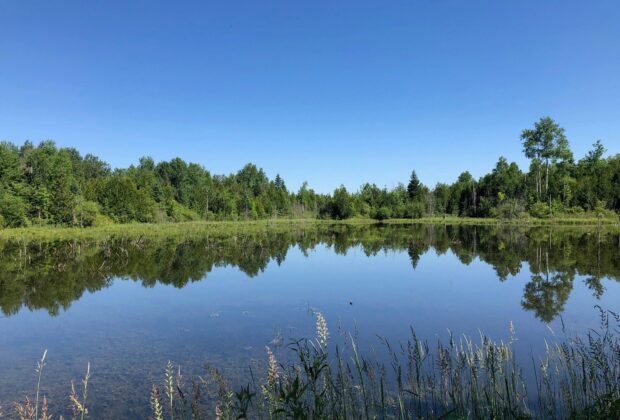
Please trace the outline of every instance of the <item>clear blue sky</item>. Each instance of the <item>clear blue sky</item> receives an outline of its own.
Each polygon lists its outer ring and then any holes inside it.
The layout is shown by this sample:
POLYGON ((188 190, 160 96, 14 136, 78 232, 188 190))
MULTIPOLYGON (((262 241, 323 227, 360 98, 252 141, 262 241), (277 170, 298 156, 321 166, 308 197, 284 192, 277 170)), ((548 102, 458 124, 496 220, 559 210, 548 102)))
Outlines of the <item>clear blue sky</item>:
POLYGON ((470 1, 290 1, 41 1, 5 0, 0 3, 0 139, 13 141, 53 139, 60 145, 77 147, 82 153, 94 153, 118 168, 137 162, 139 156, 150 155, 157 160, 179 157, 202 164, 214 173, 231 173, 251 161, 264 168, 272 178, 278 171, 294 190, 306 179, 317 191, 328 192, 342 183, 354 191, 364 180, 390 187, 405 181, 414 168, 423 182, 453 181, 462 170, 469 170, 477 177, 489 171, 501 154, 524 165, 519 138, 520 131, 547 114, 563 125, 579 159, 599 137, 611 152, 620 152, 620 1, 470 1))

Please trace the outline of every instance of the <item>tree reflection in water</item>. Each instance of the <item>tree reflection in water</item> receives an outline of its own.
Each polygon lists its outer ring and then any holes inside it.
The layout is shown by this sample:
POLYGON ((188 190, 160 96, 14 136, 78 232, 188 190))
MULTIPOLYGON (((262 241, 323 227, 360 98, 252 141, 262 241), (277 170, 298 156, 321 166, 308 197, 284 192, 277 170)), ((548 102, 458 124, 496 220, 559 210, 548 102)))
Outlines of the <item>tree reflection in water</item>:
POLYGON ((53 316, 66 309, 86 291, 95 292, 109 286, 114 278, 130 279, 150 288, 159 283, 181 288, 190 282, 203 281, 214 267, 234 266, 250 277, 257 276, 272 260, 282 265, 290 248, 296 245, 304 255, 321 243, 343 255, 353 247, 360 247, 368 257, 386 251, 407 252, 413 269, 417 268, 422 255, 432 250, 439 255, 452 252, 464 265, 478 259, 492 266, 499 280, 504 281, 520 272, 525 262, 531 271, 531 279, 524 288, 522 307, 535 313, 542 321, 549 322, 561 313, 570 294, 576 275, 585 277, 585 283, 597 299, 606 291, 600 280, 604 278, 620 280, 619 236, 613 232, 600 232, 577 229, 541 227, 531 228, 488 226, 400 225, 359 226, 347 225, 313 225, 285 232, 264 232, 230 236, 204 237, 185 239, 127 239, 119 238, 102 241, 0 242, 0 308, 5 315, 15 315, 22 308, 47 310, 53 316))

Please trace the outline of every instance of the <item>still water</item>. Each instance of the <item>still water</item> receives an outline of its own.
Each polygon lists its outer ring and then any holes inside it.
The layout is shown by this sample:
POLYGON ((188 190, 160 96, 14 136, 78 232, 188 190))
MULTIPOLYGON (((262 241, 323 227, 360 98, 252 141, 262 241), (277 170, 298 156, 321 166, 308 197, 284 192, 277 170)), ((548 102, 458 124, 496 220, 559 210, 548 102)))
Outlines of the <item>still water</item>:
POLYGON ((314 336, 313 310, 320 310, 327 319, 335 343, 340 332, 353 332, 364 350, 380 346, 377 334, 394 342, 408 339, 411 325, 420 337, 433 341, 447 338, 448 332, 477 336, 481 330, 495 340, 508 338, 510 321, 516 327, 516 351, 526 357, 541 350, 545 340, 584 332, 598 324, 596 305, 616 311, 620 310, 620 247, 618 234, 594 229, 406 225, 402 226, 331 226, 299 228, 288 232, 262 232, 243 235, 181 239, 112 239, 94 242, 0 243, 0 401, 4 407, 33 393, 36 382, 34 367, 45 349, 49 350, 43 376, 43 391, 55 409, 66 409, 71 380, 79 381, 89 361, 93 367, 89 399, 93 418, 146 417, 151 382, 160 381, 167 360, 181 366, 186 377, 202 374, 205 362, 222 370, 233 382, 247 378, 249 366, 265 358, 265 345, 285 347, 288 339, 314 336))

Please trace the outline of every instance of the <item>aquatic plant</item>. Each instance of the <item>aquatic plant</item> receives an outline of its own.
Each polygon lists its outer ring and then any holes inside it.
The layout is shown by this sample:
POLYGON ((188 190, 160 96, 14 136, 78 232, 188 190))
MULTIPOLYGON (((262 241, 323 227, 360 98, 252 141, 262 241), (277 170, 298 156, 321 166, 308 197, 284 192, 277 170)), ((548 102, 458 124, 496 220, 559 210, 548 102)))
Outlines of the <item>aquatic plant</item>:
POLYGON ((205 408, 205 412, 215 413, 218 419, 249 418, 398 418, 402 419, 427 418, 617 418, 620 413, 620 344, 617 335, 620 318, 615 313, 601 310, 601 326, 596 331, 548 346, 541 360, 532 357, 536 389, 528 389, 523 367, 517 363, 512 346, 516 339, 513 324, 509 325, 510 339, 507 343, 494 341, 482 334, 476 341, 466 337, 456 338, 450 334, 447 344, 439 342, 432 349, 428 342, 418 339, 412 328, 410 340, 395 346, 382 339, 388 362, 384 363, 362 356, 354 339, 350 336, 350 347, 335 346, 331 354, 325 340, 327 329, 326 320, 317 311, 317 341, 304 339, 291 342, 289 348, 295 356, 292 363, 279 366, 272 351, 268 348, 265 379, 258 383, 252 372, 252 380, 235 392, 227 388, 226 381, 219 376, 218 383, 223 386, 213 400, 204 401, 205 406, 214 405, 214 409, 205 408), (257 385, 262 392, 255 393, 257 385))
MULTIPOLYGON (((541 357, 531 356, 532 365, 526 368, 517 362, 513 346, 516 339, 514 325, 510 324, 508 342, 497 342, 482 334, 476 339, 449 334, 446 342, 439 341, 433 345, 418 338, 414 330, 406 342, 395 344, 380 338, 383 355, 364 355, 352 335, 348 335, 344 345, 328 343, 329 330, 326 319, 317 311, 317 338, 291 341, 281 364, 271 349, 266 348, 266 359, 258 373, 251 367, 248 382, 233 388, 221 372, 209 365, 205 366, 205 375, 185 381, 179 368, 168 362, 163 373, 164 394, 154 382, 150 392, 151 416, 156 419, 292 419, 438 419, 442 418, 573 419, 597 419, 620 418, 620 315, 600 309, 600 326, 584 335, 549 343, 541 357), (526 380, 528 368, 534 381, 526 380)), ((47 352, 37 364, 37 381, 34 403, 28 398, 15 405, 14 416, 22 420, 50 420, 47 396, 40 392, 41 378, 47 352)), ((85 419, 89 414, 86 405, 91 370, 88 364, 80 397, 72 382, 70 398, 73 419, 85 419)))
POLYGON ((71 383, 71 393, 69 398, 70 400, 74 419, 80 418, 82 420, 88 415, 88 410, 86 406, 86 402, 88 393, 88 388, 89 380, 91 375, 90 366, 90 362, 87 365, 87 370, 85 376, 82 380, 82 392, 81 399, 78 395, 75 389, 75 385, 73 381, 71 383))
POLYGON ((320 312, 316 312, 316 322, 317 338, 317 342, 322 348, 326 348, 328 344, 329 333, 326 320, 320 312))

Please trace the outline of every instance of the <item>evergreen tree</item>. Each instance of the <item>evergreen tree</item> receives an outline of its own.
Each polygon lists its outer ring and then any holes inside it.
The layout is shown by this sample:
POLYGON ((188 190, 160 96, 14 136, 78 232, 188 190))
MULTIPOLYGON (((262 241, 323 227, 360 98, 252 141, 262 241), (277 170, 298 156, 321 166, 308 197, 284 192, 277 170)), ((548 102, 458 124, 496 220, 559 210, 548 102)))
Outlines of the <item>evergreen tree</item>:
POLYGON ((413 200, 417 198, 419 198, 422 187, 420 182, 415 171, 412 171, 409 182, 407 186, 407 192, 410 199, 413 200))

